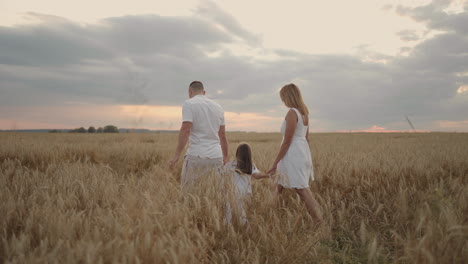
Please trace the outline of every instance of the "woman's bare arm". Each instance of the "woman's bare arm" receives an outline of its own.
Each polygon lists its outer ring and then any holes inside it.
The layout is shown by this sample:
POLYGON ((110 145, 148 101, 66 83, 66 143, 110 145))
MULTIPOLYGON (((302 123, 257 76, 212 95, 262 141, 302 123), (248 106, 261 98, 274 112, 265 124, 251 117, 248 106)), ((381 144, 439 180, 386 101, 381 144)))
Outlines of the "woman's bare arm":
POLYGON ((292 141, 298 119, 298 117, 296 113, 293 109, 290 109, 287 114, 285 120, 286 118, 286 128, 283 142, 281 146, 278 154, 271 168, 267 173, 269 174, 275 172, 278 164, 285 155, 287 152, 292 141))

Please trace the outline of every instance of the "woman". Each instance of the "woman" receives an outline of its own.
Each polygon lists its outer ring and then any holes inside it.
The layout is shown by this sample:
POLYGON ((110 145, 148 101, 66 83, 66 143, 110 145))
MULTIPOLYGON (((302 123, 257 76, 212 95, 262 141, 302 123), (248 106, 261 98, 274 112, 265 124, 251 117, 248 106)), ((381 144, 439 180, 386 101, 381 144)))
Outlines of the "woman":
POLYGON ((322 218, 318 204, 309 188, 309 179, 313 177, 313 169, 308 136, 309 132, 308 121, 308 116, 309 112, 307 106, 304 104, 300 90, 296 85, 291 83, 281 88, 280 93, 281 99, 286 106, 290 108, 283 122, 281 129, 283 136, 283 140, 277 157, 268 173, 269 174, 277 171, 279 175, 276 181, 276 191, 278 194, 282 192, 283 188, 290 188, 295 190, 304 202, 309 213, 317 222, 322 222, 322 218))

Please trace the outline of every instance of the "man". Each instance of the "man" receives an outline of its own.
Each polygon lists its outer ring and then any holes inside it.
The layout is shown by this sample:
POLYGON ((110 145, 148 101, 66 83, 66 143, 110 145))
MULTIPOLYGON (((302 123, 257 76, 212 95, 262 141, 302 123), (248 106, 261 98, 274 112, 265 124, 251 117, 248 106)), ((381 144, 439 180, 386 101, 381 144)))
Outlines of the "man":
POLYGON ((189 99, 183 103, 182 112, 183 122, 179 134, 178 142, 174 157, 169 163, 170 168, 173 169, 178 161, 183 150, 190 139, 190 141, 184 161, 181 176, 181 184, 184 185, 192 183, 205 174, 220 168, 227 162, 228 145, 225 133, 225 127, 224 112, 220 105, 206 97, 203 84, 199 81, 193 81, 189 86, 189 99))

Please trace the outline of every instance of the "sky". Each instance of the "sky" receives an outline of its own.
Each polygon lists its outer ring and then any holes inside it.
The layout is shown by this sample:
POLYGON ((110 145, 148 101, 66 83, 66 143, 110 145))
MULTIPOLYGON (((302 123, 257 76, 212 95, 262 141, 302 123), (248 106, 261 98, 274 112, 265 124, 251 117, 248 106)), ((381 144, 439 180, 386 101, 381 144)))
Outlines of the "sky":
POLYGON ((407 115, 418 131, 451 131, 468 132, 468 1, 454 0, 423 1, 419 0, 302 1, 230 0, 217 1, 199 0, 157 1, 142 0, 126 1, 0 0, 0 130, 41 128, 52 129, 113 125, 123 128, 178 129, 181 123, 181 104, 188 98, 187 85, 194 80, 203 81, 208 97, 216 101, 225 109, 227 131, 277 132, 288 109, 281 102, 278 91, 283 85, 293 82, 299 86, 310 111, 310 131, 315 132, 360 131, 379 132, 410 131, 407 115))

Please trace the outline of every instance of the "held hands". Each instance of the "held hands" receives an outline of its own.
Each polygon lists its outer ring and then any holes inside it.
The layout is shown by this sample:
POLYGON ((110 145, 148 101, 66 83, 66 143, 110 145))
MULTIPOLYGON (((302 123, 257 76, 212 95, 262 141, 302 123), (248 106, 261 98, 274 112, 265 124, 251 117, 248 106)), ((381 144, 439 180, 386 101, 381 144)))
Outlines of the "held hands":
POLYGON ((252 175, 257 179, 266 178, 273 179, 277 169, 277 163, 274 163, 271 169, 265 173, 256 174, 252 175))
POLYGON ((277 169, 277 164, 275 164, 277 163, 273 164, 272 168, 266 173, 270 175, 271 175, 275 173, 276 173, 277 169))
POLYGON ((266 178, 271 179, 272 177, 272 175, 265 173, 254 173, 256 174, 252 174, 252 177, 255 179, 261 179, 266 178))

